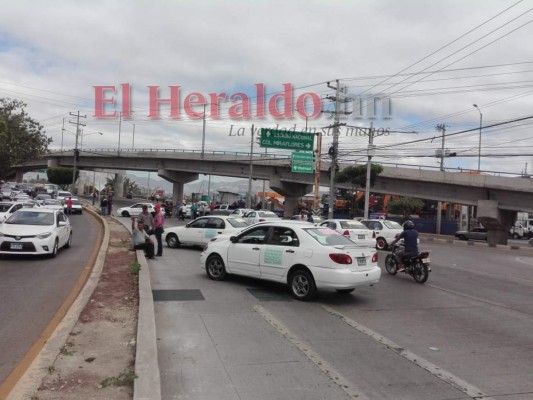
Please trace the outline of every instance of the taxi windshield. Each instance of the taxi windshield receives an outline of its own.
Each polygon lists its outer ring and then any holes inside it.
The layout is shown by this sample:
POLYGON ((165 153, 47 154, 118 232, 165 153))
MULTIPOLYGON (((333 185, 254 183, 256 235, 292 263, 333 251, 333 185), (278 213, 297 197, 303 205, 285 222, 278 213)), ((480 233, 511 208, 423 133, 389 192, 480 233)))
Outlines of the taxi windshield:
POLYGON ((19 210, 6 220, 4 224, 29 225, 33 225, 46 226, 54 224, 54 214, 50 213, 31 211, 19 210))

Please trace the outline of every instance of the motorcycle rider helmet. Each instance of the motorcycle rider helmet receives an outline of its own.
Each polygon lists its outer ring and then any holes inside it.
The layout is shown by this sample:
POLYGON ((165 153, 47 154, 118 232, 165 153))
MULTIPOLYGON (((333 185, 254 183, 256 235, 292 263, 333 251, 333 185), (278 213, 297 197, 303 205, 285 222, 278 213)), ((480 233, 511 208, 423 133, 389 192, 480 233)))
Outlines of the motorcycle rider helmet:
POLYGON ((403 230, 405 231, 409 230, 413 230, 414 228, 415 227, 413 222, 409 220, 403 223, 403 230))

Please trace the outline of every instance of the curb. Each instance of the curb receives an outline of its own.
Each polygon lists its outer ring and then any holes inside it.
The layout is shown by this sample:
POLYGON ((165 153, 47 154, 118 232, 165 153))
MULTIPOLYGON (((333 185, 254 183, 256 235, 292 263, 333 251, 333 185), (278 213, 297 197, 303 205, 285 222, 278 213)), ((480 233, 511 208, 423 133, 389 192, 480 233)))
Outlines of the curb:
POLYGON ((143 250, 136 250, 137 259, 141 266, 139 277, 139 307, 135 369, 135 373, 137 377, 134 381, 134 400, 161 400, 161 390, 160 373, 158 361, 157 339, 156 334, 155 314, 149 268, 143 250))
POLYGON ((77 322, 81 313, 93 292, 99 280, 104 265, 109 243, 110 232, 106 221, 87 207, 86 210, 94 216, 104 228, 104 233, 98 254, 92 270, 83 287, 78 295, 68 310, 29 367, 15 385, 5 400, 13 400, 28 399, 32 397, 39 387, 46 373, 46 367, 53 364, 60 352, 60 348, 64 345, 77 322))
POLYGON ((505 250, 510 251, 526 251, 533 252, 533 246, 523 246, 525 247, 514 245, 503 245, 489 246, 487 242, 472 241, 470 240, 466 241, 449 238, 429 236, 422 236, 421 234, 420 239, 421 242, 433 242, 444 243, 461 246, 471 246, 489 248, 505 250))

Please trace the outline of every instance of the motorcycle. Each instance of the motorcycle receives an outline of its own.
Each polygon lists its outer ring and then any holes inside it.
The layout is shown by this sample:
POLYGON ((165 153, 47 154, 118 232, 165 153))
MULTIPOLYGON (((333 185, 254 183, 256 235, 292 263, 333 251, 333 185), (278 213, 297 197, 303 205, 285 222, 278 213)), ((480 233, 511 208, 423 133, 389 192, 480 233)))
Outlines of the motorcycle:
MULTIPOLYGON (((431 271, 430 264, 429 251, 423 251, 414 256, 408 256, 403 258, 402 261, 404 263, 405 269, 401 273, 409 274, 413 277, 415 281, 421 284, 425 283, 427 280, 431 271)), ((391 254, 387 255, 385 259, 385 266, 388 273, 395 276, 398 272, 398 264, 394 253, 401 252, 404 248, 403 244, 397 243, 392 246, 392 250, 391 254)))

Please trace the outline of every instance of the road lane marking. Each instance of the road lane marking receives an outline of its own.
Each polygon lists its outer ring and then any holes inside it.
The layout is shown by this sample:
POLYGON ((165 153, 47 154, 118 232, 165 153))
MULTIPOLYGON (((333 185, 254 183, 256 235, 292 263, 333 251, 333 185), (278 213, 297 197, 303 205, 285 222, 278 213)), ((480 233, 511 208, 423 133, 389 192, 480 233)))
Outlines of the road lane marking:
POLYGON ((268 311, 263 307, 259 305, 256 305, 252 308, 269 323, 284 337, 297 348, 343 391, 352 399, 363 400, 370 400, 349 381, 333 368, 330 364, 314 351, 310 347, 308 343, 304 343, 281 322, 277 319, 268 311))
POLYGON ((377 342, 382 344, 392 351, 418 366, 429 372, 429 373, 464 393, 472 399, 483 400, 495 400, 482 392, 479 388, 468 383, 460 378, 428 361, 406 349, 366 327, 358 323, 352 319, 345 316, 341 313, 326 305, 320 306, 326 311, 339 318, 344 322, 377 342))

